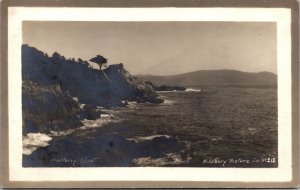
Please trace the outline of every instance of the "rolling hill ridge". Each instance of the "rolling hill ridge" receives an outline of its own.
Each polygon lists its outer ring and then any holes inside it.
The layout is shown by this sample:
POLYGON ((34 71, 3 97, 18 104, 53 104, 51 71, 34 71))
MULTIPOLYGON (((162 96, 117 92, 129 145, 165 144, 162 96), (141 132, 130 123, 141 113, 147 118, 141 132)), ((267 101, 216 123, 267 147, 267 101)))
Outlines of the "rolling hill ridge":
POLYGON ((269 72, 256 72, 258 73, 243 72, 235 70, 201 70, 199 71, 192 72, 176 75, 164 76, 142 75, 138 75, 137 77, 145 81, 150 81, 159 85, 176 85, 185 86, 206 85, 248 85, 271 86, 277 86, 277 75, 273 73, 269 72))

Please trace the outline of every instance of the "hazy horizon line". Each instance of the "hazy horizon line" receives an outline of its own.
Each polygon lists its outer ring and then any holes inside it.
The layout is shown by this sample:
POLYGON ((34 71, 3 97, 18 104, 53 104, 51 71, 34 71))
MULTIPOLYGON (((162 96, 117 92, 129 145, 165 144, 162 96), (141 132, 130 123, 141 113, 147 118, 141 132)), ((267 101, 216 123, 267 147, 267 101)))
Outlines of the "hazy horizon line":
POLYGON ((165 76, 175 76, 180 75, 193 73, 201 71, 235 71, 245 73, 257 74, 258 73, 269 73, 273 74, 277 76, 277 73, 276 73, 269 71, 261 70, 263 71, 253 72, 245 71, 234 69, 199 69, 201 70, 196 70, 188 72, 179 73, 179 74, 166 75, 162 75, 146 74, 134 74, 132 75, 139 76, 158 76, 156 77, 165 76))
MULTIPOLYGON (((267 73, 271 73, 277 76, 277 73, 276 73, 269 71, 264 70, 255 72, 246 71, 242 70, 225 68, 222 68, 218 69, 200 69, 192 71, 179 73, 177 74, 169 74, 163 75, 147 73, 136 73, 134 74, 127 69, 126 70, 130 72, 132 75, 137 76, 156 76, 160 77, 167 76, 174 76, 186 74, 202 71, 236 71, 246 73, 263 73, 263 72, 267 73)), ((20 47, 26 45, 29 47, 34 48, 46 54, 50 57, 52 57, 53 53, 56 52, 65 57, 65 59, 75 59, 76 62, 78 59, 82 59, 82 61, 87 61, 92 67, 92 69, 99 70, 97 67, 99 66, 89 60, 85 60, 79 57, 66 57, 57 50, 58 51, 54 51, 50 56, 49 53, 51 52, 46 52, 42 50, 41 50, 37 47, 32 46, 31 44, 25 43, 20 47), (96 65, 96 69, 95 67, 96 65)), ((107 67, 108 66, 113 65, 122 64, 126 66, 126 63, 122 62, 118 63, 108 63, 107 67)))

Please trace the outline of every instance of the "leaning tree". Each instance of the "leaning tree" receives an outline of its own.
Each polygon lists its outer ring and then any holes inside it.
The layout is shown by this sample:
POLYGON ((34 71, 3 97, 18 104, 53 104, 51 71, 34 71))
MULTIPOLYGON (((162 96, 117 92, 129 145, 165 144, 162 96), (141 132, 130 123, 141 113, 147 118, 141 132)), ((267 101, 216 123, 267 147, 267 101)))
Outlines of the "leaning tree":
POLYGON ((104 57, 100 55, 98 55, 95 57, 90 59, 89 61, 93 62, 98 64, 100 68, 100 72, 102 69, 102 65, 103 67, 106 63, 107 64, 108 59, 107 59, 104 57))

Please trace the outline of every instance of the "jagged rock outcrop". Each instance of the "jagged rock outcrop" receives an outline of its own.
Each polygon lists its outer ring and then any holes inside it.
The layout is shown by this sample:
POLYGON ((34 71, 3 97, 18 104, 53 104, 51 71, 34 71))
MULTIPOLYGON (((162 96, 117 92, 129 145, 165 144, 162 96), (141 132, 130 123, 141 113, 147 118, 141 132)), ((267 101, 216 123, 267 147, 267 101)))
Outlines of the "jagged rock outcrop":
POLYGON ((133 163, 133 159, 142 158, 154 158, 152 159, 163 157, 174 152, 180 151, 182 147, 176 138, 158 137, 144 141, 138 142, 128 140, 121 136, 105 132, 105 130, 96 130, 98 131, 88 133, 88 138, 80 136, 80 137, 75 133, 65 138, 54 138, 49 146, 40 148, 35 151, 30 155, 23 155, 23 167, 126 167, 131 166, 129 167, 140 166, 136 163, 133 163))
POLYGON ((159 103, 163 102, 161 100, 157 98, 157 94, 152 86, 142 81, 137 79, 136 77, 131 75, 124 67, 122 63, 121 64, 113 65, 110 66, 104 71, 107 75, 111 82, 111 86, 113 94, 113 96, 117 99, 122 100, 126 100, 142 102, 159 103))
POLYGON ((172 86, 162 85, 158 85, 150 81, 148 81, 144 82, 152 86, 155 91, 185 91, 186 89, 185 87, 177 86, 172 86))
POLYGON ((51 57, 40 51, 27 45, 22 45, 22 71, 23 79, 33 81, 40 85, 59 85, 63 91, 68 91, 71 96, 78 98, 79 102, 86 104, 90 104, 107 107, 123 106, 122 100, 126 100, 142 102, 161 103, 163 100, 158 99, 155 91, 152 86, 139 80, 126 71, 123 64, 111 65, 106 69, 102 71, 90 68, 88 63, 81 60, 76 62, 74 59, 66 59, 62 56, 56 53, 51 57))
POLYGON ((159 103, 163 101, 158 99, 155 91, 152 86, 139 80, 126 71, 123 64, 112 65, 102 71, 92 69, 86 61, 70 59, 67 59, 55 52, 51 57, 35 48, 24 45, 22 47, 22 78, 23 82, 22 89, 23 112, 24 134, 31 132, 43 132, 58 131, 75 128, 81 125, 80 119, 94 119, 99 118, 101 113, 96 110, 97 106, 110 107, 121 106, 125 106, 126 100, 131 101, 159 103), (86 104, 83 110, 80 108, 79 103, 86 104), (76 96, 77 102, 72 98, 76 96))
POLYGON ((91 104, 86 104, 88 105, 84 105, 81 112, 80 113, 81 118, 85 118, 89 120, 94 120, 101 117, 101 112, 99 111, 97 111, 97 107, 96 106, 91 104))
POLYGON ((22 84, 22 98, 23 120, 23 134, 28 134, 26 133, 33 132, 48 133, 51 131, 60 131, 79 127, 83 124, 80 121, 79 114, 81 110, 77 103, 73 99, 67 92, 62 92, 58 85, 48 85, 40 86, 30 81, 25 80, 22 84))

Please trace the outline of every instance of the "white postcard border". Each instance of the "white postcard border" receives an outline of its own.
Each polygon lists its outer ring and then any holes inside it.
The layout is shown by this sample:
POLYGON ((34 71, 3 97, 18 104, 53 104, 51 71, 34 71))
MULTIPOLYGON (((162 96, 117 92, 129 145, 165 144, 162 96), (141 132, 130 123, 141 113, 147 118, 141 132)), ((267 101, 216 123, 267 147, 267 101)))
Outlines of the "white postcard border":
POLYGON ((292 144, 291 91, 291 9, 281 8, 43 8, 21 7, 8 7, 8 75, 9 135, 9 181, 16 181, 129 181, 212 181, 277 182, 287 182, 292 180, 292 144), (278 90, 278 156, 279 168, 164 168, 146 167, 124 168, 113 167, 87 168, 22 168, 22 127, 21 86, 22 82, 21 75, 21 56, 22 34, 22 21, 222 21, 245 22, 277 22, 277 56, 278 90))

